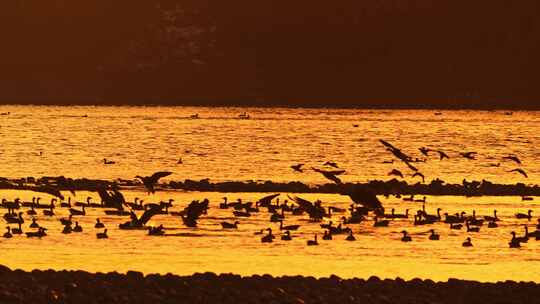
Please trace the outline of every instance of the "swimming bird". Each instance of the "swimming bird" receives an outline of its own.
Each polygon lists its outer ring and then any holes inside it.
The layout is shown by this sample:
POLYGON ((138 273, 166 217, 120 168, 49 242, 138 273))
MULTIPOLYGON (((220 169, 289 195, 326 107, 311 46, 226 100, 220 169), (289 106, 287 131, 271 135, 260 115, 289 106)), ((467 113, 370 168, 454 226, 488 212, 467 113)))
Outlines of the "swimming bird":
POLYGON ((516 172, 520 174, 526 178, 528 178, 528 176, 526 172, 522 169, 521 168, 517 168, 509 171, 507 172, 516 172))
POLYGON ((11 230, 12 234, 22 234, 22 223, 18 223, 18 227, 16 228, 12 228, 11 230))
POLYGON ((332 240, 332 236, 331 231, 327 230, 325 230, 322 238, 324 240, 332 240))
POLYGON ((488 224, 488 228, 497 228, 498 226, 498 224, 494 221, 490 221, 488 224))
POLYGON ((391 160, 387 160, 383 161, 383 164, 393 164, 394 160, 393 159, 391 160))
POLYGON ((422 173, 418 172, 414 172, 416 173, 412 174, 412 178, 417 177, 417 176, 421 178, 422 179, 422 183, 425 183, 425 177, 422 173))
POLYGON ((288 241, 292 240, 292 238, 290 234, 290 231, 288 230, 281 236, 281 240, 288 241))
POLYGON ((32 218, 32 223, 28 226, 31 228, 39 228, 39 225, 37 223, 35 218, 32 218))
POLYGON ((165 233, 163 225, 159 225, 158 227, 148 227, 148 235, 153 236, 161 236, 165 235, 165 233))
POLYGON ((290 225, 284 226, 283 224, 283 220, 280 220, 280 230, 291 230, 295 231, 299 229, 300 225, 290 225))
POLYGON ((7 223, 12 224, 22 224, 24 223, 24 219, 22 217, 23 212, 19 212, 16 217, 4 217, 7 223))
POLYGON ((345 240, 350 241, 355 241, 356 239, 353 234, 352 229, 351 231, 350 229, 349 234, 346 238, 345 240))
POLYGON ((502 159, 507 160, 513 161, 517 163, 517 164, 521 164, 521 162, 519 158, 517 156, 513 155, 510 155, 502 157, 502 159))
POLYGON ((34 232, 26 232, 26 236, 29 237, 38 237, 40 238, 47 235, 45 232, 46 228, 40 227, 39 226, 38 231, 34 232))
POLYGON ((70 216, 67 218, 61 218, 60 221, 62 225, 71 225, 72 223, 72 215, 68 215, 70 216))
POLYGON ((12 236, 11 232, 11 228, 8 226, 6 227, 7 231, 8 232, 4 233, 3 237, 6 238, 11 238, 12 236))
POLYGON ((26 211, 26 214, 29 215, 36 215, 37 213, 34 208, 34 205, 31 205, 31 209, 26 211))
POLYGON ((75 225, 73 228, 73 232, 81 232, 83 231, 82 226, 81 227, 77 221, 76 220, 75 225))
POLYGON ((316 233, 313 240, 307 240, 307 245, 309 246, 313 246, 318 245, 317 239, 317 235, 316 233))
POLYGON ((375 216, 374 219, 374 225, 372 226, 377 227, 388 227, 389 223, 389 222, 390 221, 386 220, 379 221, 377 216, 375 216))
POLYGON ((104 229, 104 231, 99 233, 96 233, 97 240, 98 239, 107 239, 108 237, 107 233, 107 229, 104 229))
POLYGON ((300 164, 292 165, 290 166, 294 171, 298 172, 303 173, 303 171, 302 167, 304 164, 302 163, 300 164))
POLYGON ((460 230, 462 228, 462 224, 452 223, 450 223, 450 229, 455 230, 460 230))
POLYGON ((431 233, 429 237, 429 240, 438 240, 440 239, 440 235, 435 233, 435 230, 433 229, 430 230, 431 233))
POLYGON ((333 167, 335 168, 339 168, 336 162, 328 161, 327 161, 322 165, 327 166, 333 167))
POLYGON ((467 237, 467 238, 462 244, 463 247, 472 247, 473 245, 470 237, 467 237))
POLYGON ((412 240, 412 238, 408 235, 407 231, 404 230, 400 232, 403 234, 403 235, 401 239, 402 242, 411 242, 412 240))
POLYGON ((497 216, 497 210, 494 210, 493 212, 494 216, 484 216, 484 218, 486 221, 495 222, 500 220, 497 216))
POLYGON ((463 157, 467 159, 473 160, 477 160, 476 159, 477 152, 460 152, 459 154, 463 157))
POLYGON ((117 164, 116 163, 115 161, 108 160, 105 158, 104 157, 103 162, 105 165, 117 164))
POLYGON ((390 176, 397 176, 401 178, 403 178, 404 177, 402 173, 398 170, 396 169, 394 169, 387 174, 390 176))
POLYGON ((477 226, 471 227, 468 220, 464 223, 466 224, 467 232, 478 232, 480 231, 480 227, 477 226))
POLYGON ((67 224, 69 225, 65 225, 62 231, 63 234, 69 234, 71 233, 73 229, 72 230, 71 224, 67 224))
POLYGON ((511 232, 512 238, 509 243, 509 247, 512 248, 519 248, 521 247, 520 242, 516 237, 516 233, 513 231, 511 232))
POLYGON ((516 213, 515 216, 516 218, 521 219, 528 219, 530 221, 532 217, 532 215, 531 215, 533 211, 529 209, 527 212, 527 214, 521 213, 516 213))
POLYGON ((221 225, 223 229, 236 229, 238 228, 238 224, 241 222, 237 221, 233 222, 235 223, 230 223, 223 221, 225 222, 221 222, 221 225))
POLYGON ((97 228, 104 228, 104 224, 102 222, 101 223, 99 218, 96 218, 96 222, 94 227, 97 228))
POLYGON ((154 188, 157 182, 162 178, 168 176, 172 174, 172 172, 164 171, 159 171, 161 172, 157 172, 150 176, 145 176, 145 177, 137 175, 136 178, 140 179, 143 183, 149 193, 155 193, 155 189, 154 188))
POLYGON ((274 237, 275 238, 272 234, 272 230, 271 228, 267 228, 268 234, 262 237, 261 240, 262 243, 268 243, 273 242, 274 237))
POLYGON ((437 152, 439 154, 440 160, 446 159, 450 159, 450 158, 445 152, 438 150, 434 152, 437 152))
POLYGON ((75 208, 70 208, 69 211, 72 216, 80 216, 78 215, 82 216, 86 215, 85 207, 83 204, 82 209, 83 210, 73 209, 75 208))

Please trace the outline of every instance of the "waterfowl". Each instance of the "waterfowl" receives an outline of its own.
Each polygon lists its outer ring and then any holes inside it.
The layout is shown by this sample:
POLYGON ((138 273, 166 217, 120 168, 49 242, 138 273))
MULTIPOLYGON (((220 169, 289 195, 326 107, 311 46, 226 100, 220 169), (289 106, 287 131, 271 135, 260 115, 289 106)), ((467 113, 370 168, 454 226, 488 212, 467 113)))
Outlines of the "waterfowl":
POLYGON ((34 232, 26 232, 26 236, 29 237, 38 237, 40 238, 47 235, 45 232, 46 228, 40 227, 39 226, 38 231, 34 232))
POLYGON ((245 211, 233 211, 233 215, 237 217, 249 217, 252 215, 249 212, 245 211))
POLYGON ((279 222, 284 220, 285 218, 284 210, 282 208, 281 214, 275 213, 272 214, 270 218, 270 222, 279 222))
POLYGON ((23 212, 19 212, 16 217, 5 217, 6 222, 12 224, 22 224, 24 223, 24 219, 22 217, 23 212))
POLYGON ((405 178, 404 177, 401 171, 400 171, 396 169, 392 169, 387 175, 392 176, 396 176, 401 178, 405 178))
POLYGON ((445 217, 444 223, 462 223, 465 221, 465 217, 464 216, 465 212, 461 212, 461 214, 457 213, 454 215, 448 215, 448 213, 444 213, 445 217))
POLYGON ((99 239, 104 239, 108 238, 107 231, 107 229, 103 229, 105 230, 101 233, 96 233, 96 237, 99 239))
POLYGON ((461 229, 463 225, 458 223, 450 223, 450 229, 456 230, 460 230, 461 229))
POLYGON ((76 220, 75 225, 73 228, 73 232, 81 232, 83 231, 82 226, 79 225, 77 221, 76 220))
POLYGON ((96 222, 94 227, 97 228, 104 228, 104 224, 102 223, 101 223, 99 218, 96 218, 96 222))
POLYGON ((275 237, 272 234, 272 230, 271 228, 267 228, 268 234, 262 237, 261 240, 262 243, 268 243, 272 242, 275 237))
POLYGON ((322 238, 324 240, 332 240, 332 235, 330 231, 326 230, 326 232, 325 230, 322 238))
POLYGON ((16 228, 12 228, 11 231, 12 234, 22 234, 22 224, 20 223, 18 223, 18 227, 16 228))
POLYGON ((235 221, 234 223, 222 222, 221 223, 222 228, 225 229, 237 229, 238 227, 239 221, 235 221))
POLYGON ((392 207, 392 218, 408 218, 409 213, 409 209, 405 209, 405 214, 398 214, 394 213, 394 209, 392 207))
POLYGON ((292 165, 290 166, 294 171, 298 172, 303 173, 303 171, 302 167, 304 164, 302 163, 300 164, 292 165))
POLYGON ((299 229, 300 225, 290 225, 284 226, 283 224, 283 220, 280 220, 280 230, 291 230, 295 231, 299 229))
POLYGON ((54 216, 54 210, 53 212, 54 206, 54 205, 52 202, 49 208, 50 209, 47 209, 43 210, 43 214, 46 216, 54 216))
POLYGON ((316 233, 313 240, 307 240, 307 245, 309 246, 313 246, 318 245, 317 238, 317 236, 316 233))
POLYGON ((60 205, 62 208, 69 208, 73 207, 71 205, 71 197, 68 197, 68 201, 67 203, 65 202, 61 202, 60 205))
POLYGON ((262 235, 264 233, 264 229, 262 229, 253 233, 255 234, 253 235, 262 235))
POLYGON ((377 216, 375 216, 374 221, 374 225, 372 226, 377 227, 388 227, 389 223, 389 222, 390 221, 386 220, 379 221, 377 216))
POLYGON ((72 223, 72 215, 70 214, 68 218, 61 218, 60 221, 62 225, 71 225, 72 223))
POLYGON ((30 207, 31 209, 26 211, 26 214, 29 215, 36 215, 37 213, 34 208, 34 207, 33 203, 30 207))
POLYGON ((498 224, 494 221, 490 221, 488 224, 488 228, 497 228, 498 226, 498 224))
POLYGON ((530 221, 532 217, 532 215, 531 215, 533 211, 529 209, 527 212, 527 214, 521 213, 516 213, 515 216, 516 218, 521 219, 528 219, 530 221))
POLYGON ((463 247, 472 247, 473 245, 470 237, 467 237, 467 238, 462 244, 463 247))
POLYGON ((426 196, 422 196, 424 197, 421 199, 415 199, 414 202, 420 202, 425 203, 426 201, 426 196))
POLYGON ((440 239, 440 235, 435 233, 434 229, 431 229, 430 231, 431 233, 429 237, 429 240, 438 240, 440 239))
POLYGON ((67 224, 69 225, 65 225, 62 231, 63 234, 69 234, 71 233, 73 229, 72 230, 71 224, 67 224))
POLYGON ((164 177, 168 176, 172 174, 172 172, 164 171, 159 171, 161 172, 157 172, 150 176, 141 176, 137 175, 136 178, 140 179, 143 183, 143 184, 150 194, 151 193, 155 193, 155 186, 159 180, 160 179, 164 177))
POLYGON ((484 216, 484 219, 487 221, 491 222, 495 222, 500 220, 497 216, 497 210, 494 210, 493 213, 495 215, 491 216, 484 216))
POLYGON ((516 236, 515 237, 516 233, 513 231, 510 233, 512 234, 512 238, 509 243, 509 247, 512 248, 519 248, 521 247, 520 242, 516 236))
POLYGON ((104 157, 103 162, 105 165, 117 164, 116 163, 115 161, 108 160, 105 158, 104 157))
POLYGON ((518 164, 521 164, 521 162, 519 158, 517 156, 513 155, 510 155, 502 157, 503 160, 508 160, 513 161, 518 164))
POLYGON ((284 234, 281 236, 281 240, 288 241, 292 240, 292 238, 290 234, 290 231, 288 230, 286 230, 284 234))
POLYGON ((482 226, 484 221, 483 219, 477 219, 476 216, 475 210, 473 210, 472 216, 469 217, 468 220, 471 225, 480 226, 482 226))
POLYGON ((536 221, 538 221, 538 224, 537 224, 536 228, 540 230, 540 218, 536 221))
POLYGON ((355 241, 356 239, 353 234, 352 229, 350 232, 349 230, 349 235, 347 236, 345 240, 350 241, 355 241))
POLYGON ((32 223, 28 226, 31 228, 39 228, 39 225, 37 223, 35 218, 32 218, 32 223))
POLYGON ((11 229, 8 225, 6 228, 7 230, 8 231, 4 233, 3 237, 6 238, 11 238, 11 236, 12 238, 11 229))
POLYGON ((460 152, 459 154, 463 157, 470 160, 476 160, 476 158, 477 152, 460 152))
POLYGON ((446 159, 450 159, 450 158, 445 152, 438 150, 434 152, 437 152, 439 154, 440 160, 446 159))
POLYGON ((76 216, 82 215, 82 216, 86 215, 85 207, 83 204, 82 209, 83 210, 73 209, 75 208, 70 208, 69 211, 71 215, 76 216))
POLYGON ((528 178, 528 176, 526 172, 522 169, 521 168, 517 168, 509 171, 507 172, 516 172, 520 174, 526 178, 528 178))
POLYGON ((157 227, 148 227, 148 235, 153 236, 163 236, 165 233, 163 225, 161 225, 157 227))
POLYGON ((478 232, 480 231, 480 227, 476 226, 472 227, 470 226, 469 221, 464 222, 466 223, 467 232, 478 232))
POLYGON ((412 240, 412 238, 408 235, 407 231, 404 230, 400 232, 403 234, 403 235, 401 239, 402 242, 411 242, 412 240))

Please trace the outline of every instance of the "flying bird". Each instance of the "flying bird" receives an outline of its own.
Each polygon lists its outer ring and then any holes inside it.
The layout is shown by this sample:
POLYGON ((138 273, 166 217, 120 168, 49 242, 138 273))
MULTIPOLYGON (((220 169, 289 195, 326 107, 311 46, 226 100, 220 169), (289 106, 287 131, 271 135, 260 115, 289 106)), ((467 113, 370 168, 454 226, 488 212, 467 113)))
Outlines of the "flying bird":
POLYGON ((477 152, 460 152, 460 155, 465 158, 472 160, 476 160, 476 156, 477 152))
POLYGON ((303 171, 302 166, 305 164, 296 164, 298 165, 294 165, 290 166, 293 170, 298 172, 303 173, 303 171))
POLYGON ((322 165, 334 167, 335 168, 339 168, 337 164, 337 163, 330 161, 328 161, 326 162, 322 165))
POLYGON ((354 187, 354 189, 344 194, 349 196, 354 203, 361 205, 366 208, 370 210, 374 210, 376 214, 384 214, 384 208, 382 204, 375 194, 372 193, 369 189, 362 187, 354 187))
POLYGON ((144 177, 137 175, 136 178, 139 178, 147 189, 149 193, 155 193, 155 189, 154 188, 156 184, 160 178, 168 176, 172 174, 172 172, 165 171, 161 171, 153 174, 154 175, 144 177))
POLYGON ((446 158, 447 159, 451 158, 444 152, 439 150, 437 151, 436 151, 439 155, 440 156, 440 160, 442 160, 446 158))
POLYGON ((397 169, 393 169, 392 171, 388 173, 388 175, 392 175, 401 177, 402 178, 404 177, 402 173, 398 170, 397 169))
POLYGON ((343 182, 336 176, 342 174, 346 171, 344 170, 332 171, 328 171, 322 170, 315 168, 312 167, 312 171, 313 170, 320 173, 326 178, 336 183, 336 184, 340 184, 343 182))
POLYGON ((415 172, 412 176, 413 178, 419 176, 417 177, 421 177, 422 179, 422 183, 425 183, 425 177, 422 173, 418 172, 415 172))
POLYGON ((515 168, 517 169, 514 169, 507 172, 515 172, 519 173, 525 177, 526 178, 528 178, 528 176, 524 170, 519 168, 515 168))
POLYGON ((512 155, 508 155, 510 156, 506 156, 501 159, 503 159, 513 161, 517 163, 517 164, 521 164, 521 163, 520 159, 516 156, 512 155))
POLYGON ((429 152, 433 151, 432 150, 428 148, 424 147, 419 148, 420 151, 423 155, 428 156, 429 152))

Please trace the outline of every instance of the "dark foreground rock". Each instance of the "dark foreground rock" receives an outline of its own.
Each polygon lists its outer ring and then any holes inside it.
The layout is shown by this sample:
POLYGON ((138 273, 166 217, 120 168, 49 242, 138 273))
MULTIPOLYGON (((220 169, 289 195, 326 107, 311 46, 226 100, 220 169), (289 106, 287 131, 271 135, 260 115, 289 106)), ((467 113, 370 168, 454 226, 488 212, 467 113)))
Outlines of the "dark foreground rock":
POLYGON ((161 275, 144 275, 139 272, 96 274, 79 271, 38 271, 26 272, 19 270, 12 271, 2 266, 0 273, 0 303, 340 303, 469 303, 537 303, 540 298, 540 285, 533 283, 520 283, 509 281, 497 283, 480 283, 471 281, 451 280, 439 283, 428 280, 381 280, 373 276, 369 280, 357 279, 342 279, 335 277, 316 279, 312 277, 293 276, 273 277, 268 275, 244 277, 230 274, 217 275, 212 273, 195 274, 191 276, 161 275))

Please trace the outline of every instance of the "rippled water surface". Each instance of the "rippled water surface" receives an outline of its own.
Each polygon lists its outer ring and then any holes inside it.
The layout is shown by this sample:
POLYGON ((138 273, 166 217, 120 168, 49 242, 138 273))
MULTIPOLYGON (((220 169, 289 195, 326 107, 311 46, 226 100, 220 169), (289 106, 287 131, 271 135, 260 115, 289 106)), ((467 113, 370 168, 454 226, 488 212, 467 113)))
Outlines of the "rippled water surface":
MULTIPOLYGON (((322 168, 325 161, 332 160, 347 171, 343 181, 365 181, 373 179, 391 179, 387 174, 394 167, 406 173, 406 181, 413 181, 407 168, 400 163, 382 164, 391 156, 378 142, 382 137, 414 157, 423 158, 417 148, 424 146, 443 150, 451 156, 450 160, 441 161, 431 155, 427 162, 416 164, 429 180, 439 178, 451 182, 486 179, 494 182, 538 184, 538 152, 540 117, 536 112, 517 112, 507 116, 503 112, 447 111, 435 116, 433 111, 336 110, 155 107, 59 107, 3 106, 0 111, 12 114, 0 116, 0 175, 7 177, 58 175, 109 179, 128 178, 164 169, 174 171, 169 180, 193 179, 299 181, 316 184, 325 183, 325 179, 316 172, 295 173, 288 166, 299 163, 322 168), (518 155, 529 178, 508 171, 519 166, 500 158, 510 153, 518 155), (475 151, 479 153, 478 160, 473 161, 458 157, 460 151, 475 151), (240 120, 236 116, 246 110, 252 119, 240 120), (102 158, 116 161, 116 165, 103 165, 102 158), (201 119, 187 119, 197 112, 201 119), (176 164, 180 156, 184 163, 176 164)), ((185 228, 178 217, 159 215, 152 219, 151 225, 164 224, 170 237, 150 237, 143 231, 120 231, 116 226, 129 219, 105 215, 101 209, 88 209, 88 215, 77 219, 85 230, 80 234, 62 235, 58 218, 68 216, 68 209, 56 208, 54 217, 37 216, 38 223, 49 229, 47 238, 33 239, 19 236, 0 240, 0 263, 15 268, 85 269, 91 271, 126 271, 132 269, 150 272, 189 274, 202 271, 229 272, 244 274, 262 273, 324 276, 335 274, 345 277, 418 277, 442 280, 452 277, 490 281, 510 279, 540 281, 540 244, 532 239, 520 249, 507 248, 511 230, 523 235, 523 223, 535 231, 536 217, 529 221, 515 219, 514 214, 532 209, 533 216, 540 213, 537 200, 523 201, 517 197, 427 197, 426 210, 433 215, 438 207, 449 213, 476 210, 477 216, 490 215, 496 209, 501 220, 499 228, 482 227, 479 233, 451 230, 441 222, 430 226, 414 226, 411 218, 392 221, 388 228, 373 228, 373 221, 351 225, 357 239, 354 243, 344 241, 345 235, 335 236, 333 241, 320 241, 320 246, 306 247, 306 240, 323 231, 317 223, 309 223, 306 216, 286 215, 286 224, 301 224, 290 243, 277 240, 271 244, 262 244, 254 232, 270 226, 279 237, 279 225, 269 223, 269 214, 264 210, 240 221, 238 231, 224 231, 219 224, 223 221, 234 221, 232 211, 217 208, 222 196, 253 202, 267 193, 235 193, 159 192, 152 196, 136 191, 126 191, 126 198, 131 202, 135 196, 150 202, 174 198, 175 210, 183 209, 191 200, 209 198, 212 207, 196 229, 185 228), (109 227, 109 240, 96 240, 93 225, 97 216, 109 227), (429 241, 427 231, 432 228, 441 234, 441 241, 429 241), (400 232, 405 229, 412 235, 413 243, 402 243, 400 232), (460 245, 468 235, 473 239, 474 248, 464 248, 460 245)), ((323 194, 297 194, 309 200, 321 199, 325 204, 345 208, 352 202, 346 196, 323 194)), ((421 203, 406 202, 396 198, 382 199, 387 209, 394 208, 400 213, 421 209, 421 203)), ((2 191, 2 197, 27 201, 38 194, 27 192, 2 191)), ((88 195, 97 200, 96 193, 78 192, 74 200, 84 201, 88 195)), ((29 230, 30 216, 26 215, 23 230, 29 230)), ((338 222, 342 214, 335 214, 331 220, 338 222)), ((43 201, 51 198, 41 194, 43 201)))

